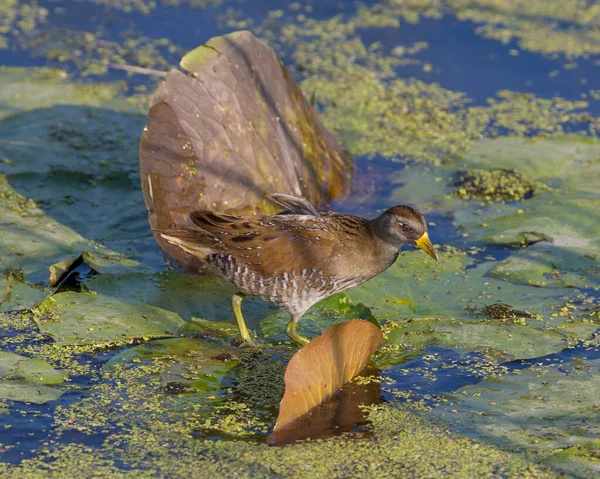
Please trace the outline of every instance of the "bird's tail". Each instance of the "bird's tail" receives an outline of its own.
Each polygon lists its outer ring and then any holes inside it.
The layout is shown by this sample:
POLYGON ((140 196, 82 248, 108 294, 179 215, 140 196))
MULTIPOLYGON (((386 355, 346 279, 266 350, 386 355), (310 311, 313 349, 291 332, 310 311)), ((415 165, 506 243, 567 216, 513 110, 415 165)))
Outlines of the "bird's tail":
POLYGON ((200 230, 182 229, 175 230, 161 229, 156 229, 152 231, 159 235, 161 239, 171 244, 178 246, 186 252, 202 260, 211 254, 218 253, 218 245, 219 241, 215 236, 208 232, 200 230))

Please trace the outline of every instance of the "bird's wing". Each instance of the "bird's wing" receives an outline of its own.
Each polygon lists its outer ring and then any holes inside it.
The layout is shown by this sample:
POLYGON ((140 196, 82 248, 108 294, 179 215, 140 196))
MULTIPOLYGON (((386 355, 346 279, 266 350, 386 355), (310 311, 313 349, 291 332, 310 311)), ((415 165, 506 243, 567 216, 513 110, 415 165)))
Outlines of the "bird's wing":
POLYGON ((172 244, 177 244, 189 253, 204 259, 207 247, 219 253, 232 256, 239 263, 259 273, 267 275, 287 270, 292 271, 317 268, 320 263, 334 260, 339 257, 343 246, 341 237, 335 233, 336 224, 327 214, 323 216, 301 215, 285 215, 242 217, 218 214, 210 211, 196 211, 191 214, 191 218, 201 231, 191 230, 180 230, 162 234, 171 237, 172 244))
POLYGON ((304 198, 300 198, 285 194, 278 193, 270 195, 270 198, 287 209, 278 214, 308 215, 313 216, 320 216, 320 214, 313 205, 304 198))

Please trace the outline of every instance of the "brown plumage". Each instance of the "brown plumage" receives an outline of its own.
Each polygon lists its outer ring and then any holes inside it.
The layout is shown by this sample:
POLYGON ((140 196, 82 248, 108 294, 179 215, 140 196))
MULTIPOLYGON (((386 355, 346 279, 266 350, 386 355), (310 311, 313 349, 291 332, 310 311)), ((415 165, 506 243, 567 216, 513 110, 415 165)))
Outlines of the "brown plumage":
MULTIPOLYGON (((308 308, 320 300, 364 282, 388 268, 397 258, 401 245, 405 243, 416 244, 437 259, 427 235, 427 227, 422 215, 408 206, 398 206, 389 209, 376 219, 370 220, 351 215, 332 212, 319 212, 307 201, 286 195, 278 194, 271 197, 286 209, 275 216, 239 217, 206 211, 197 211, 190 215, 197 229, 160 231, 163 238, 204 261, 214 272, 223 276, 237 286, 244 293, 259 296, 282 307, 290 313, 291 321, 285 331, 296 341, 302 343, 307 341, 296 334, 296 323, 308 308)), ((236 315, 243 339, 247 341, 243 319, 236 315)))

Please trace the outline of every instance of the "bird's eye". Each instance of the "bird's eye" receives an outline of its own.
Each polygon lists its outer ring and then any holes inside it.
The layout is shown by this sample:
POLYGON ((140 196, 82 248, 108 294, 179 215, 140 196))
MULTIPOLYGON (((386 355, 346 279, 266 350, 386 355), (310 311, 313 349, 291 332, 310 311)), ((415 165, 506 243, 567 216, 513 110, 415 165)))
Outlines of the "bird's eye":
POLYGON ((408 233, 413 231, 413 227, 409 224, 400 222, 399 224, 403 231, 408 233))

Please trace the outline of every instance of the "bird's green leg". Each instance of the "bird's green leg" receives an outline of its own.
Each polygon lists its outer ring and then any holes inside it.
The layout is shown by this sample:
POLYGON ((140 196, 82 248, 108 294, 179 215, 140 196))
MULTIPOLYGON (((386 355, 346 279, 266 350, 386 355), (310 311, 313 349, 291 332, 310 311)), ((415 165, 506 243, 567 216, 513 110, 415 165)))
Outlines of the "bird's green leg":
POLYGON ((286 327, 285 331, 287 336, 295 342, 301 346, 304 346, 309 343, 309 340, 302 336, 298 334, 297 329, 297 324, 294 320, 290 320, 286 327))
POLYGON ((231 298, 231 303, 234 316, 241 336, 242 344, 247 344, 254 345, 244 320, 241 310, 241 304, 244 294, 242 293, 234 293, 231 298))

